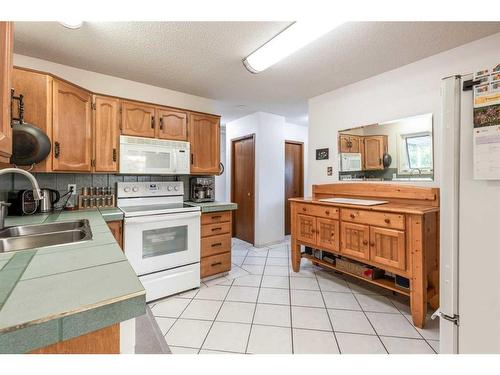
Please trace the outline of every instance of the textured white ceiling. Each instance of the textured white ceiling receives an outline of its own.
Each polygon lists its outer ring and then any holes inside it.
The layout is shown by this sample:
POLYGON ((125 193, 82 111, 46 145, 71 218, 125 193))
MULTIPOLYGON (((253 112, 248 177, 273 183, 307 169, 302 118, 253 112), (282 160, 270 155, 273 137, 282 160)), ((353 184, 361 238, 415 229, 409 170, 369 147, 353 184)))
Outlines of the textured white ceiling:
POLYGON ((54 22, 15 22, 15 52, 63 64, 214 99, 218 101, 223 120, 227 122, 255 111, 264 111, 284 115, 291 122, 307 124, 307 99, 334 89, 398 67, 500 31, 500 22, 356 22, 343 25, 260 74, 254 75, 246 71, 241 60, 289 24, 281 22, 143 22, 85 23, 81 29, 69 30, 54 22))

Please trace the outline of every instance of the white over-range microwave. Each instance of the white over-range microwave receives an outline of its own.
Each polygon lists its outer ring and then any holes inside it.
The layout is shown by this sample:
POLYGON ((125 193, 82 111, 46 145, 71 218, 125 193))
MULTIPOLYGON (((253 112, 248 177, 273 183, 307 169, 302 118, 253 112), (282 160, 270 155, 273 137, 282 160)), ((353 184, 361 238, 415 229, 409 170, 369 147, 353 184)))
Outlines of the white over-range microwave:
POLYGON ((360 171, 362 170, 362 166, 361 153, 340 153, 339 160, 339 170, 342 172, 360 171))
POLYGON ((189 142, 163 140, 128 136, 120 136, 120 154, 119 173, 126 174, 190 174, 190 146, 189 142))

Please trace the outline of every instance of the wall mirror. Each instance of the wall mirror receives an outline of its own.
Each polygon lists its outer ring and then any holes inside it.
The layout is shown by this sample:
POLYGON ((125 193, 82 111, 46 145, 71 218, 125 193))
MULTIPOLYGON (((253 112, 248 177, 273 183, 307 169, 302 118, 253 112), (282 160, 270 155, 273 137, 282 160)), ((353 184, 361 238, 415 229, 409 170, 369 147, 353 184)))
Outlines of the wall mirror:
POLYGON ((432 181, 434 176, 433 161, 433 118, 431 113, 375 124, 367 125, 339 131, 338 136, 338 142, 339 180, 366 180, 389 181, 432 181))

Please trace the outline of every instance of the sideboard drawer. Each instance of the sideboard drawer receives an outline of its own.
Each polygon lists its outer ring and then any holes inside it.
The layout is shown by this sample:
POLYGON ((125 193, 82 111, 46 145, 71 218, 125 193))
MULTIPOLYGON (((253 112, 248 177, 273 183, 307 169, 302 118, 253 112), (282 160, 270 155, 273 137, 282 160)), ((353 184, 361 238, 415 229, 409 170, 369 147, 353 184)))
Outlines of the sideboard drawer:
POLYGON ((200 273, 202 278, 224 272, 230 271, 231 267, 231 253, 222 253, 224 254, 215 255, 207 257, 201 259, 201 268, 200 273))
POLYGON ((349 209, 341 209, 341 220, 346 221, 377 226, 381 227, 398 229, 405 230, 405 218, 403 214, 398 214, 379 212, 375 212, 363 210, 349 209))
POLYGON ((231 251, 231 234, 225 234, 223 235, 219 235, 202 238, 201 243, 201 257, 205 257, 227 252, 231 251))
POLYGON ((320 217, 334 219, 339 219, 339 209, 335 207, 329 206, 324 206, 315 204, 311 204, 297 203, 297 214, 303 214, 320 217))
POLYGON ((202 225, 207 224, 211 224, 223 222, 227 222, 231 220, 231 211, 223 211, 221 212, 220 212, 203 213, 201 217, 201 223, 202 225))
POLYGON ((204 237, 217 235, 229 233, 231 232, 231 223, 229 222, 224 222, 222 223, 210 224, 206 224, 201 226, 201 236, 204 237))

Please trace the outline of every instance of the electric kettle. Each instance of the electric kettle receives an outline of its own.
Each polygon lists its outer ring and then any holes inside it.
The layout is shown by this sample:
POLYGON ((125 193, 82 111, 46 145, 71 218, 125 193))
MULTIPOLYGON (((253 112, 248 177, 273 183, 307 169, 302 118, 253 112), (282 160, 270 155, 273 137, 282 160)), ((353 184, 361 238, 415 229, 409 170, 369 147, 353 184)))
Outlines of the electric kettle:
POLYGON ((58 202, 60 198, 60 194, 59 191, 51 189, 45 188, 46 189, 41 189, 43 196, 41 200, 39 202, 39 208, 41 213, 51 212, 54 208, 54 205, 58 202))

